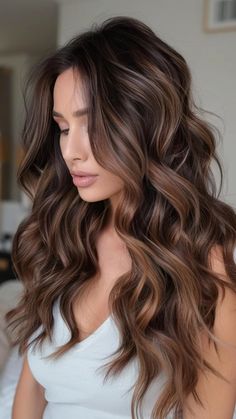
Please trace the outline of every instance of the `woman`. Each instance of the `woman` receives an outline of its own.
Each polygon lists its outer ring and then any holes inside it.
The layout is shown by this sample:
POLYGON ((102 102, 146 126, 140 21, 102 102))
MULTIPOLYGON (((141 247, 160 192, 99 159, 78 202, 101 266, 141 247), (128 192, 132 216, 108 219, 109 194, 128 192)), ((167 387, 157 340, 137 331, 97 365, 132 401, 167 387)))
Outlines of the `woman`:
POLYGON ((217 155, 214 129, 204 119, 192 98, 190 72, 184 58, 143 23, 132 18, 118 16, 110 19, 73 38, 70 42, 42 60, 29 78, 26 120, 23 131, 25 155, 19 171, 20 184, 33 201, 31 214, 20 226, 15 236, 13 254, 15 269, 24 286, 25 292, 19 305, 7 317, 18 329, 18 343, 25 360, 17 388, 13 408, 13 419, 63 419, 162 418, 231 419, 235 403, 236 368, 235 364, 236 348, 235 328, 236 318, 236 270, 233 254, 236 243, 236 215, 232 207, 218 198, 210 164, 214 159, 223 173, 217 155))

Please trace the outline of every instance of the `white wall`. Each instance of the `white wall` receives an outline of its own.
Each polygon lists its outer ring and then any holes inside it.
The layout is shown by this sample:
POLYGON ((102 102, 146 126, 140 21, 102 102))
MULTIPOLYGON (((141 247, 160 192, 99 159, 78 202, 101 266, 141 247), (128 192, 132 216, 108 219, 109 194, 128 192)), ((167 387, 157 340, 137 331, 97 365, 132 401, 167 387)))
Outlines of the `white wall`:
POLYGON ((12 79, 12 91, 11 89, 12 99, 11 101, 12 105, 12 127, 11 127, 13 147, 13 151, 11 154, 11 161, 12 169, 13 173, 11 173, 11 194, 10 198, 14 200, 21 199, 21 193, 17 185, 16 180, 16 156, 17 150, 21 141, 21 133, 25 116, 25 113, 23 99, 23 89, 24 85, 28 72, 33 64, 42 56, 38 54, 33 54, 31 55, 23 53, 16 54, 0 54, 0 66, 2 67, 11 68, 13 76, 12 79))
MULTIPOLYGON (((12 116, 11 114, 12 121, 12 125, 11 129, 12 135, 12 140, 15 147, 19 142, 19 135, 21 128, 21 123, 23 115, 23 102, 21 96, 21 80, 25 72, 26 65, 27 61, 27 56, 24 54, 0 54, 0 66, 10 68, 12 71, 12 88, 11 93, 12 97, 11 101, 12 105, 12 116)), ((16 184, 15 177, 16 179, 16 170, 15 157, 14 153, 11 153, 11 164, 13 169, 13 173, 11 173, 11 197, 12 199, 17 197, 16 184)))
MULTIPOLYGON (((69 2, 59 0, 60 4, 59 11, 58 44, 62 45, 77 33, 89 28, 92 23, 102 21, 110 16, 119 15, 126 15, 135 17, 142 20, 154 29, 160 37, 179 51, 186 59, 192 72, 194 93, 197 104, 206 109, 217 114, 223 119, 223 123, 218 119, 207 116, 208 119, 220 128, 223 135, 223 146, 218 149, 225 171, 225 181, 221 197, 236 207, 236 167, 235 163, 236 149, 236 120, 235 116, 236 104, 236 85, 235 81, 236 69, 236 31, 219 33, 207 33, 203 31, 203 18, 204 0, 118 0, 80 0, 69 2)), ((215 175, 218 183, 218 175, 216 171, 215 175)))

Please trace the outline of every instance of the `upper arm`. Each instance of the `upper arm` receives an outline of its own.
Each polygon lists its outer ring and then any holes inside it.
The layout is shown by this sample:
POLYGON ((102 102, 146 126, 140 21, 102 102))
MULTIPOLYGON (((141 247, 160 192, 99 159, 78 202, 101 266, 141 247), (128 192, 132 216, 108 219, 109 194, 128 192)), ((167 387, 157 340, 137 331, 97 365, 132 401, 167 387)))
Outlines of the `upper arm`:
POLYGON ((44 389, 35 379, 31 372, 28 362, 27 355, 24 356, 22 369, 16 389, 13 405, 12 412, 12 419, 30 419, 33 417, 36 419, 41 419, 44 409, 46 405, 46 401, 44 397, 44 389))
MULTIPOLYGON (((215 336, 229 345, 217 344, 218 350, 218 356, 215 350, 213 342, 208 342, 207 336, 202 336, 202 346, 204 359, 223 375, 228 381, 228 383, 221 378, 208 371, 204 373, 199 374, 196 390, 204 406, 204 409, 196 402, 191 394, 187 399, 184 407, 183 414, 183 419, 232 419, 236 401, 236 293, 226 287, 224 300, 221 288, 219 288, 219 296, 216 308, 216 312, 213 330, 215 336), (192 413, 187 409, 187 405, 192 409, 192 413)), ((218 246, 211 258, 211 262, 212 270, 224 277, 224 281, 229 281, 225 271, 221 250, 218 246)))

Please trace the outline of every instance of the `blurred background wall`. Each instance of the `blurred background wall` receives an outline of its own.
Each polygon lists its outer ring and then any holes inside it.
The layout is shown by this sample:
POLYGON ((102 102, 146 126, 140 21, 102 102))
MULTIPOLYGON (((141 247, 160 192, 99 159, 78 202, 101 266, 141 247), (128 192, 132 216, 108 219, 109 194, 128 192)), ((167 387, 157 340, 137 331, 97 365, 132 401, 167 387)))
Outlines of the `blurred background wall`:
MULTIPOLYGON (((223 137, 223 143, 218 145, 218 153, 223 164, 225 176, 221 198, 236 207, 236 143, 235 139, 236 127, 236 79, 236 0, 101 0, 42 0, 38 2, 31 0, 0 0, 0 393, 1 419, 10 419, 12 402, 21 367, 22 360, 18 357, 16 349, 10 350, 12 337, 7 333, 4 314, 15 305, 22 291, 22 283, 13 279, 14 274, 11 268, 11 252, 12 238, 19 223, 29 212, 29 203, 18 187, 16 181, 16 174, 20 156, 20 141, 24 118, 24 106, 22 93, 25 81, 32 66, 47 53, 62 45, 79 32, 90 28, 91 24, 101 22, 105 19, 117 15, 125 15, 135 17, 147 23, 161 38, 179 51, 185 58, 192 72, 193 91, 196 105, 219 115, 220 119, 206 114, 207 119, 219 128, 223 137), (206 31, 204 24, 207 6, 214 3, 221 12, 221 24, 230 10, 231 16, 235 13, 231 29, 218 25, 215 31, 206 31)), ((219 178, 218 171, 213 168, 218 184, 219 178)))
POLYGON ((55 49, 57 42, 57 24, 58 20, 57 15, 58 6, 56 2, 43 0, 39 2, 34 2, 27 0, 13 0, 10 2, 0 0, 0 80, 2 80, 1 75, 8 73, 11 78, 10 83, 8 83, 8 97, 4 96, 1 88, 6 84, 6 79, 0 86, 0 122, 1 142, 4 143, 4 150, 1 154, 2 166, 2 186, 1 195, 2 199, 13 200, 20 199, 20 194, 16 184, 16 172, 19 155, 19 151, 20 135, 23 123, 24 115, 24 111, 22 94, 23 84, 28 72, 34 63, 45 53, 51 49, 55 49), (3 113, 2 109, 6 109, 6 104, 8 109, 8 119, 10 123, 8 130, 5 123, 6 115, 5 110, 5 116, 1 118, 3 113))
POLYGON ((11 267, 10 250, 11 252, 12 237, 20 221, 28 214, 28 201, 17 185, 16 176, 21 153, 20 143, 25 114, 23 95, 24 84, 33 65, 47 52, 55 50, 57 44, 58 4, 50 0, 43 0, 36 2, 29 0, 12 0, 8 2, 0 0, 0 283, 14 276, 11 267))

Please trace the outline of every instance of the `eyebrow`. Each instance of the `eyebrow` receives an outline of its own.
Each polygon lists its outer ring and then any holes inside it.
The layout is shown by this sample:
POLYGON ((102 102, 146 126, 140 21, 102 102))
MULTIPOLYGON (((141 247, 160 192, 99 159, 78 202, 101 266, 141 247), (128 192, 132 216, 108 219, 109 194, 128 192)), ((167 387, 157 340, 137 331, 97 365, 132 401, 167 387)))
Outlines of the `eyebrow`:
MULTIPOLYGON (((73 116, 75 117, 79 117, 84 115, 88 113, 88 107, 84 108, 82 108, 73 112, 73 116)), ((60 117, 64 118, 62 114, 54 110, 53 109, 52 115, 55 117, 60 117)))

